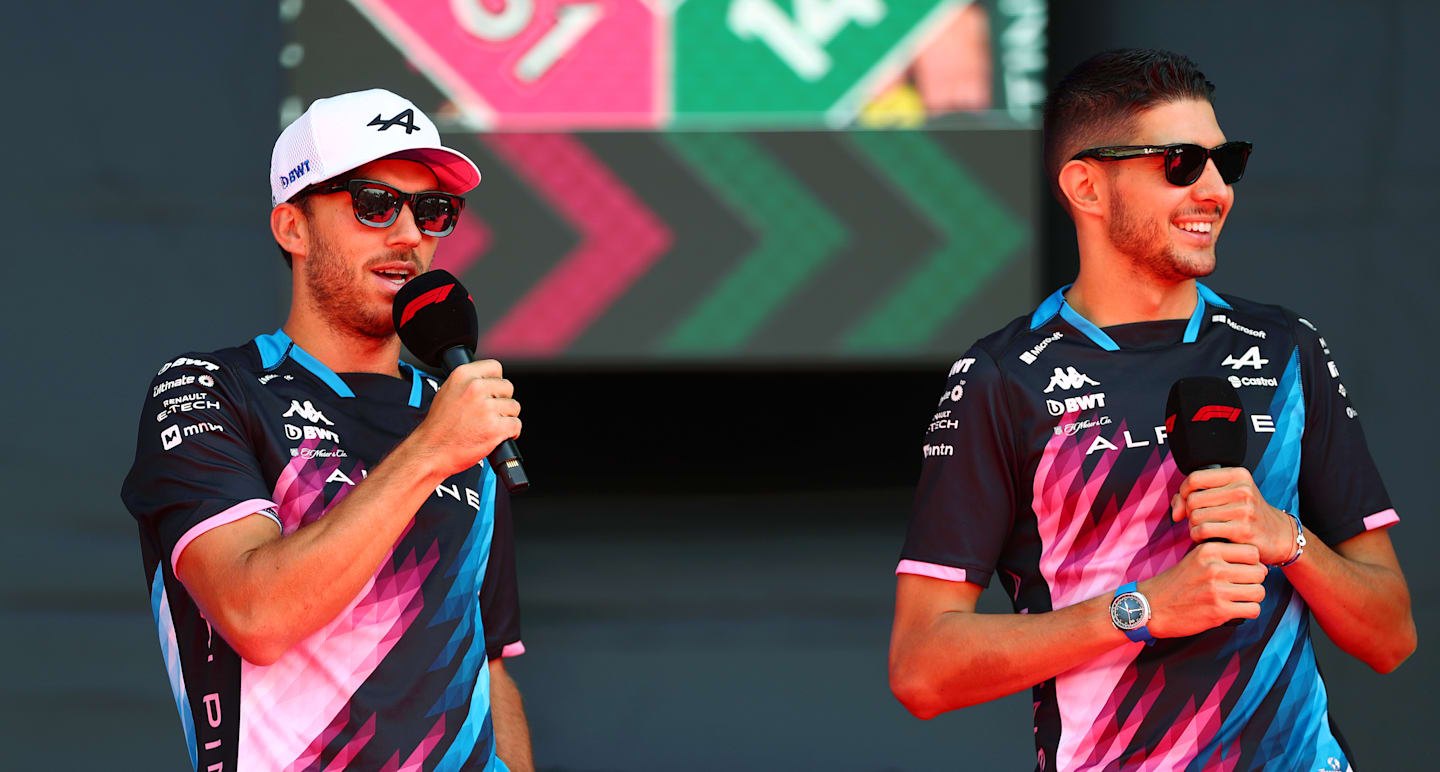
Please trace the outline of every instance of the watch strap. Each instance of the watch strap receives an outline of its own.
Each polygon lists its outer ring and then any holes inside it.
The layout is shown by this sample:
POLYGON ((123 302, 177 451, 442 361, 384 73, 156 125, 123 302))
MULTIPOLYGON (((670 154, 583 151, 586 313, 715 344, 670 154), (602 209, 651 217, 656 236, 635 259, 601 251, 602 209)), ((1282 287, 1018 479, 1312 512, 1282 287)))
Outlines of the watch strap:
MULTIPOLYGON (((1132 641, 1144 643, 1148 646, 1153 646, 1157 640, 1148 632, 1148 624, 1143 624, 1133 629, 1118 628, 1132 641)), ((1134 580, 1118 587, 1112 600, 1112 607, 1114 600, 1127 593, 1134 593, 1138 595, 1138 586, 1134 580)))

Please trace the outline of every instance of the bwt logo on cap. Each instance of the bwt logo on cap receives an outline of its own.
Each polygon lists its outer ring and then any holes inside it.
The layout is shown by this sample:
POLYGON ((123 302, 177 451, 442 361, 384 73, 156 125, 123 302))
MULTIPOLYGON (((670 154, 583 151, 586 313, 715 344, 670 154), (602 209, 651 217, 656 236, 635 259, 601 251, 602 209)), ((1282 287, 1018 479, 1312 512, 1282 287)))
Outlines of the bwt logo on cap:
POLYGON ((282 188, 288 188, 290 184, 296 181, 310 171, 310 162, 308 159, 301 162, 285 175, 278 177, 282 188))

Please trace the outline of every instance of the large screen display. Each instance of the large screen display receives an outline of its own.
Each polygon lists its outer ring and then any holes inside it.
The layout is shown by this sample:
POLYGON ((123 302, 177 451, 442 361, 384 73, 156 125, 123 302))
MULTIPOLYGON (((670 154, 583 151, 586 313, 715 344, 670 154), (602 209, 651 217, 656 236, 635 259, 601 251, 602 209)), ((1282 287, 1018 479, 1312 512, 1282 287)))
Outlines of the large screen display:
POLYGON ((806 363, 846 360, 930 360, 948 355, 1034 300, 1040 181, 1037 115, 1045 66, 1044 0, 474 0, 358 0, 304 3, 291 0, 280 5, 287 32, 280 58, 289 79, 279 118, 287 124, 315 98, 380 85, 408 97, 435 119, 448 143, 473 157, 484 174, 458 230, 437 249, 436 265, 460 275, 480 306, 481 350, 488 355, 583 364, 704 361, 806 363))

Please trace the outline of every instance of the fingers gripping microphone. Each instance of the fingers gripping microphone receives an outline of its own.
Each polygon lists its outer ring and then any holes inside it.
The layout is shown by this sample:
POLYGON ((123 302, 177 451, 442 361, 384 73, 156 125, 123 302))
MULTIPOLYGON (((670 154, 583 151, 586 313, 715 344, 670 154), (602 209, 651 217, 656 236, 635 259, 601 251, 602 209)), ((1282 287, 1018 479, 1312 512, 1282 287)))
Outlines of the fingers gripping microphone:
MULTIPOLYGON (((473 361, 478 339, 478 325, 473 300, 460 282, 448 272, 436 269, 420 275, 406 283, 396 295, 393 307, 394 324, 402 343, 422 362, 433 367, 443 368, 447 375, 456 368, 473 361)), ((530 486, 517 446, 512 439, 506 439, 489 454, 488 461, 510 493, 520 493, 530 486)))
POLYGON ((1195 470, 1243 466, 1247 449, 1247 437, 1243 405, 1236 390, 1222 378, 1204 376, 1179 379, 1170 389, 1166 407, 1166 430, 1172 456, 1179 470, 1187 476, 1195 470))
MULTIPOLYGON (((1247 440, 1243 405, 1236 390, 1223 379, 1211 375, 1178 379, 1173 385, 1167 399, 1165 424, 1172 457, 1180 471, 1187 475, 1197 470, 1242 466, 1245 460, 1247 440)), ((1231 628, 1241 625, 1242 619, 1230 619, 1223 626, 1231 628)), ((1223 537, 1205 540, 1227 542, 1223 537)))

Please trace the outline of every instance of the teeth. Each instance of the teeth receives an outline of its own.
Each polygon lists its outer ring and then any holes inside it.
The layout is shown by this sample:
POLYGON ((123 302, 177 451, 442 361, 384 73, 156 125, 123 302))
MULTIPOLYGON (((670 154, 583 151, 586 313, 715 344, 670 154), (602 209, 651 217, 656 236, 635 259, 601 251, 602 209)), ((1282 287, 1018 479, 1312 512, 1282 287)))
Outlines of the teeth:
POLYGON ((1189 222, 1180 224, 1179 225, 1180 228, 1188 231, 1199 233, 1209 233, 1212 229, 1212 223, 1208 222, 1189 222))

